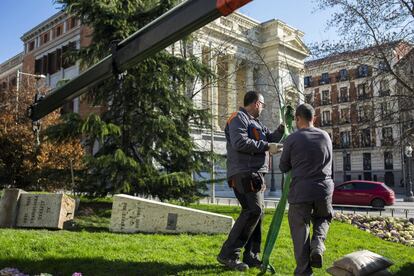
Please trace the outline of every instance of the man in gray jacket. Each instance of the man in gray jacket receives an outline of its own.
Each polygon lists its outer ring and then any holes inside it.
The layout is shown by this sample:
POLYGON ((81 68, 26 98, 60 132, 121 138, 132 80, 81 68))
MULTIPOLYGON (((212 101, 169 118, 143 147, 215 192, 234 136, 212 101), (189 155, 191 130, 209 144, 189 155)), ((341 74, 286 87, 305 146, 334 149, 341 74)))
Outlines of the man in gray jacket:
POLYGON ((264 174, 268 172, 269 162, 269 153, 274 154, 280 151, 280 145, 272 142, 279 142, 283 134, 283 126, 279 126, 277 130, 272 133, 258 119, 265 105, 263 96, 259 93, 254 91, 248 91, 244 98, 244 107, 231 115, 227 122, 225 130, 227 145, 227 176, 229 184, 234 190, 235 195, 241 204, 242 210, 220 252, 217 258, 219 262, 231 268, 242 271, 252 267, 260 267, 261 263, 259 256, 261 241, 261 225, 264 212, 264 192, 265 188, 264 179, 264 174), (245 248, 243 256, 243 262, 239 261, 240 252, 243 247, 245 248))
POLYGON ((295 115, 296 125, 298 130, 289 136, 284 143, 279 167, 282 172, 292 171, 292 181, 288 197, 289 206, 288 217, 291 235, 293 241, 295 258, 297 264, 294 275, 312 275, 312 267, 322 268, 322 257, 325 250, 324 244, 332 217, 332 196, 334 185, 332 178, 332 143, 328 134, 324 131, 314 127, 314 108, 308 104, 303 104, 297 107, 295 115), (312 239, 310 239, 310 224, 311 220, 313 225, 313 232, 312 239))

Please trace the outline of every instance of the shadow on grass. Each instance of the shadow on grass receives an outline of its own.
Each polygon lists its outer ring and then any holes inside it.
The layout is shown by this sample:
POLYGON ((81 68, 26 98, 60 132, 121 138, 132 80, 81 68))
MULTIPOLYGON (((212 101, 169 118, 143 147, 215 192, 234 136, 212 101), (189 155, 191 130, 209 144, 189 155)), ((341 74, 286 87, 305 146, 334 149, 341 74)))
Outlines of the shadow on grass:
POLYGON ((410 276, 414 275, 414 263, 408 263, 406 264, 399 269, 401 270, 399 270, 392 275, 403 276, 410 276))
POLYGON ((140 262, 113 261, 104 259, 78 258, 60 258, 62 259, 48 258, 50 259, 36 260, 6 259, 0 260, 0 269, 7 267, 11 267, 19 269, 22 273, 33 275, 42 273, 49 273, 55 276, 71 275, 75 272, 81 272, 83 276, 94 275, 169 275, 184 274, 189 275, 212 274, 217 275, 227 270, 226 268, 215 264, 204 264, 206 265, 188 263, 182 264, 176 264, 146 261, 140 262))

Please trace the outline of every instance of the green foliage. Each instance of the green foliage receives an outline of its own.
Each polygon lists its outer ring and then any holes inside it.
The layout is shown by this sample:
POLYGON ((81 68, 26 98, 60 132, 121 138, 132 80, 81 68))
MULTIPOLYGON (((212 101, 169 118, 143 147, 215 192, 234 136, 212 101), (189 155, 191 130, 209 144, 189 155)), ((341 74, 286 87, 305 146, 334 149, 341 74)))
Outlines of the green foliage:
MULTIPOLYGON (((189 55, 182 57, 173 56, 166 51, 162 51, 129 69, 120 82, 116 76, 91 89, 89 96, 93 103, 108 106, 107 110, 100 117, 94 114, 81 123, 74 115, 55 130, 62 131, 62 136, 70 136, 70 129, 74 129, 73 134, 82 135, 91 148, 95 141, 99 141, 100 148, 96 155, 86 159, 88 169, 81 189, 94 195, 104 195, 108 193, 137 193, 158 196, 161 200, 176 199, 188 202, 195 199, 204 185, 192 181, 192 175, 202 170, 209 157, 206 153, 196 151, 196 146, 190 135, 191 127, 203 128, 208 127, 208 113, 195 109, 188 95, 192 93, 186 86, 197 78, 204 79, 210 76, 210 71, 194 57, 189 55)), ((114 41, 120 41, 173 7, 178 1, 163 0, 159 1, 100 1, 58 0, 67 9, 65 10, 82 19, 83 23, 93 28, 93 44, 77 53, 85 65, 90 66, 110 53, 109 45, 114 41)))
MULTIPOLYGON (((46 272, 56 275, 72 275, 75 271, 87 275, 233 275, 238 274, 217 264, 216 257, 227 235, 192 235, 184 234, 176 235, 154 234, 117 234, 108 232, 110 217, 108 212, 111 208, 110 204, 99 204, 82 201, 80 207, 81 214, 75 220, 75 230, 68 231, 0 229, 0 267, 16 267, 21 271, 32 275, 46 272)), ((326 243, 327 249, 324 258, 324 265, 322 269, 314 269, 314 276, 327 275, 325 271, 336 260, 344 255, 358 250, 365 249, 375 252, 388 258, 396 263, 389 268, 393 275, 406 276, 412 275, 414 267, 414 248, 381 240, 350 225, 334 221, 331 225, 326 243)), ((282 224, 281 232, 274 251, 271 257, 271 263, 275 265, 277 275, 292 275, 295 264, 292 243, 286 216, 282 224)), ((240 211, 240 207, 232 206, 192 205, 198 209, 215 212, 236 218, 240 211)), ((266 210, 263 229, 268 229, 274 210, 266 210)), ((255 275, 259 274, 259 269, 250 269, 242 275, 255 275)), ((264 230, 263 237, 267 234, 264 230)))

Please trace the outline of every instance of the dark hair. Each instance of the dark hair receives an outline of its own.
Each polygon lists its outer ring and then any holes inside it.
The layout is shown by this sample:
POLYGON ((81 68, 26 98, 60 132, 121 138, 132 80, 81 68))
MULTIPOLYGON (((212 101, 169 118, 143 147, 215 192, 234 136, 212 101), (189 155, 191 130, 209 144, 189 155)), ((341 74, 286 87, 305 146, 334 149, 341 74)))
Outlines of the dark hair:
POLYGON ((244 99, 244 105, 245 107, 251 104, 251 103, 255 103, 259 98, 260 95, 261 97, 261 93, 254 91, 249 91, 245 94, 244 99))
POLYGON ((313 107, 309 104, 305 103, 300 105, 296 108, 295 116, 298 116, 310 122, 313 118, 315 115, 315 111, 313 107))

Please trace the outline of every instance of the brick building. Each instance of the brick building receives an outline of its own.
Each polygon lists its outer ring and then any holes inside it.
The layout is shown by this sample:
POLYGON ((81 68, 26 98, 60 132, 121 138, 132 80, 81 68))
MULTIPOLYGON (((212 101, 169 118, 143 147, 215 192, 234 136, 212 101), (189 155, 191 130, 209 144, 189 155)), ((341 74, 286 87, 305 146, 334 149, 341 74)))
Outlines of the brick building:
MULTIPOLYGON (((86 26, 80 24, 80 22, 77 18, 69 16, 64 12, 61 11, 36 26, 24 34, 21 38, 24 44, 22 71, 28 73, 40 75, 41 74, 46 76, 46 86, 51 89, 55 88, 60 80, 69 80, 74 78, 80 74, 82 70, 79 61, 71 60, 67 58, 69 52, 74 49, 79 49, 82 47, 87 47, 91 42, 90 34, 92 30, 86 26)), ((99 107, 93 108, 80 98, 75 98, 71 103, 67 103, 64 108, 74 112, 79 113, 83 116, 91 112, 99 112, 99 107)))
POLYGON ((391 43, 380 47, 374 47, 352 52, 348 52, 325 58, 306 62, 304 83, 305 89, 305 101, 312 104, 315 108, 317 117, 316 125, 329 133, 332 139, 334 147, 334 160, 335 182, 341 182, 345 180, 358 179, 380 181, 384 182, 398 191, 403 189, 400 184, 404 174, 401 134, 400 108, 396 90, 396 82, 387 66, 393 66, 405 56, 409 48, 406 43, 391 43), (385 53, 389 62, 389 65, 381 59, 379 53, 385 53))

